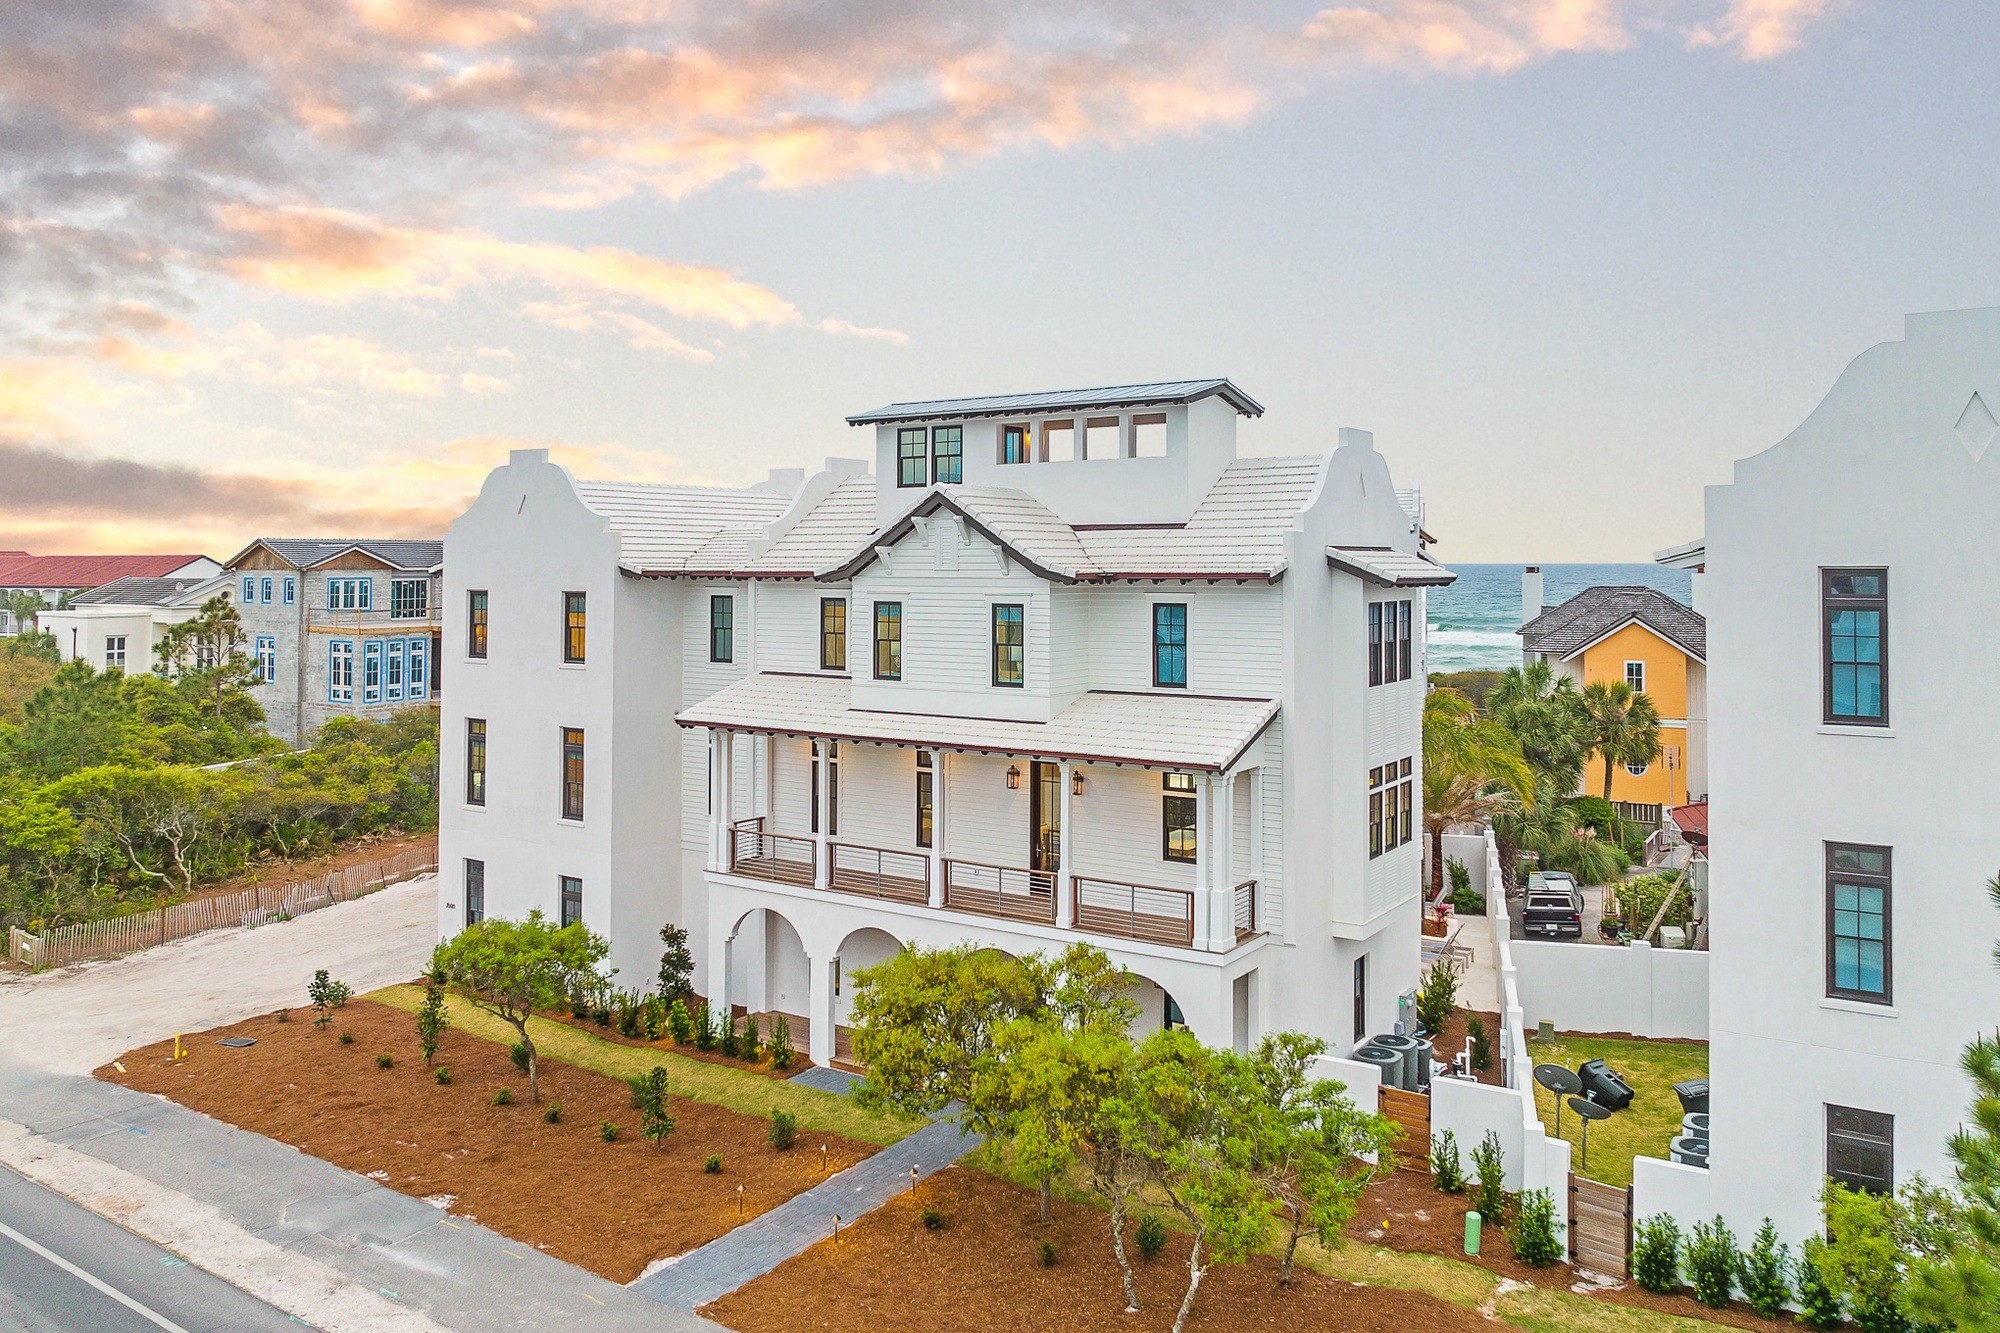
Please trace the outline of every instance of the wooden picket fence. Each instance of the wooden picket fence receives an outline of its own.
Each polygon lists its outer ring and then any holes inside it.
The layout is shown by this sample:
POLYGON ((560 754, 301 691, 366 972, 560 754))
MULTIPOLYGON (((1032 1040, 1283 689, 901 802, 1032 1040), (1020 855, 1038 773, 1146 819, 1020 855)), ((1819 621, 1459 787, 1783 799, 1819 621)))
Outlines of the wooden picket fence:
POLYGON ((113 958, 173 941, 224 929, 252 926, 291 918, 364 896, 387 886, 438 869, 435 848, 415 848, 392 857, 354 865, 290 885, 259 887, 103 920, 56 928, 39 936, 10 927, 8 957, 37 971, 92 960, 113 958))

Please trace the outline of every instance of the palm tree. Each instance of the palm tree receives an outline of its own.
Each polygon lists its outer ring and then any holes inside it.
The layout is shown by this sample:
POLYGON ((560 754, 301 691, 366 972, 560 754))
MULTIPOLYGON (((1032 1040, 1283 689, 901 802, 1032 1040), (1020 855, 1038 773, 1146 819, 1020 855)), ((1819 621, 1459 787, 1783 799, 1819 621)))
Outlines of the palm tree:
POLYGON ((1512 734, 1490 719, 1482 717, 1470 698, 1454 688, 1439 687, 1426 694, 1423 722, 1423 821, 1430 849, 1432 898, 1442 893, 1442 835, 1455 824, 1480 822, 1518 803, 1534 799, 1533 777, 1512 734))
POLYGON ((1539 784, 1533 804, 1497 811, 1493 818, 1496 837, 1509 878, 1521 852, 1534 852, 1542 868, 1568 870, 1583 884, 1602 884, 1618 878, 1629 862, 1614 844, 1596 836, 1595 830, 1580 826, 1573 804, 1554 786, 1552 779, 1543 778, 1539 784))
POLYGON ((1485 701, 1488 714, 1516 736, 1523 757, 1538 777, 1550 778, 1560 794, 1576 791, 1591 750, 1588 716, 1572 679, 1556 673, 1547 660, 1539 658, 1523 667, 1509 668, 1490 690, 1485 701))
POLYGON ((1615 763, 1622 763, 1639 768, 1650 764, 1660 755, 1659 713, 1648 695, 1636 692, 1624 681, 1599 681, 1587 685, 1580 696, 1588 719, 1590 742, 1603 761, 1602 797, 1610 801, 1615 763))

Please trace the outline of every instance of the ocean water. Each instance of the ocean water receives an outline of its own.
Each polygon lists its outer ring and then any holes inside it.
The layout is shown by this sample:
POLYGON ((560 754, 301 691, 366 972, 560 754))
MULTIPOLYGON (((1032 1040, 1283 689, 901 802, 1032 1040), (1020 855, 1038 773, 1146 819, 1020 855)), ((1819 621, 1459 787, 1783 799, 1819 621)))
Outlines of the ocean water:
MULTIPOLYGON (((1523 564, 1470 564, 1449 566, 1458 576, 1456 583, 1429 593, 1428 669, 1433 672, 1504 668, 1520 664, 1521 579, 1523 564)), ((1546 564, 1542 566, 1545 604, 1557 605, 1589 587, 1603 585, 1641 585, 1655 588, 1684 603, 1690 602, 1692 572, 1653 564, 1546 564)))

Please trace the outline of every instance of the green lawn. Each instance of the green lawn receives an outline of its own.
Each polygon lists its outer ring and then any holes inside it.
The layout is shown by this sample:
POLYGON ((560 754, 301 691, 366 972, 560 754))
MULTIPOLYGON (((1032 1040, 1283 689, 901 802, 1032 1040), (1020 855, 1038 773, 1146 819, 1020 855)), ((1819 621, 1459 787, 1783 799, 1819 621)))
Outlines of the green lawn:
MULTIPOLYGON (((1666 1158, 1670 1142, 1680 1131, 1682 1111, 1671 1085, 1708 1074, 1707 1043, 1604 1039, 1560 1034, 1552 1044, 1528 1043, 1529 1058, 1535 1063, 1561 1063, 1573 1070, 1586 1060, 1602 1058, 1631 1084, 1635 1094, 1631 1106, 1589 1126, 1589 1164, 1582 1162, 1579 1118, 1565 1106, 1561 1118, 1561 1135, 1572 1143, 1572 1167, 1579 1175, 1622 1187, 1631 1184, 1633 1158, 1639 1155, 1666 1158)), ((1554 1095, 1536 1085, 1537 1104, 1545 1128, 1555 1131, 1554 1095)))
MULTIPOLYGON (((616 1044, 558 1022, 531 1018, 530 1029, 541 1057, 622 1079, 643 1074, 655 1065, 666 1065, 673 1094, 718 1105, 749 1115, 766 1118, 776 1109, 796 1114, 800 1127, 882 1145, 895 1142, 919 1127, 920 1122, 870 1114, 855 1106, 849 1098, 761 1074, 663 1051, 616 1044)), ((470 1035, 510 1045, 519 1039, 510 1025, 454 996, 448 1000, 452 1024, 470 1035)), ((362 997, 414 1013, 423 999, 421 988, 398 984, 362 997)))

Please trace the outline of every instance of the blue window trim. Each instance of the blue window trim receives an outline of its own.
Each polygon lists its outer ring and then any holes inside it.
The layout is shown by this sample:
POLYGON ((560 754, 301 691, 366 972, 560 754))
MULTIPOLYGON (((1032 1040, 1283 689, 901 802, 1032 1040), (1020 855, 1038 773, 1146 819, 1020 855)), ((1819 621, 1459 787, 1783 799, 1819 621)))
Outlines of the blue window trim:
POLYGON ((286 576, 283 581, 283 605, 293 605, 296 601, 297 581, 295 576, 286 576))
POLYGON ((1153 608, 1153 685, 1163 688, 1187 688, 1187 603, 1154 603, 1153 608))
POLYGON ((260 683, 274 683, 276 676, 276 645, 274 636, 257 636, 255 641, 257 672, 260 683))
POLYGON ((254 602, 255 592, 255 576, 245 576, 242 581, 242 593, 241 600, 243 605, 249 605, 254 602))
POLYGON ((271 604, 274 598, 275 586, 275 579, 269 576, 265 576, 260 579, 260 604, 271 604))
POLYGON ((429 640, 425 638, 410 638, 408 642, 408 663, 405 696, 408 701, 423 701, 429 699, 428 676, 428 656, 429 640))
POLYGON ((405 639, 391 639, 384 646, 384 696, 386 700, 400 702, 404 692, 405 639))
POLYGON ((329 647, 328 687, 329 702, 340 703, 351 703, 353 699, 353 640, 330 640, 329 647))
POLYGON ((362 688, 362 702, 367 703, 379 703, 382 699, 382 641, 377 638, 363 641, 362 688))

